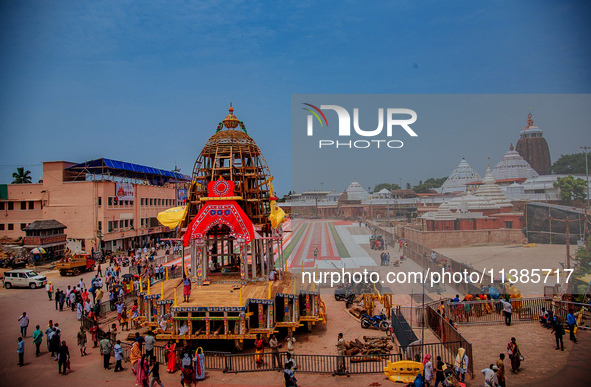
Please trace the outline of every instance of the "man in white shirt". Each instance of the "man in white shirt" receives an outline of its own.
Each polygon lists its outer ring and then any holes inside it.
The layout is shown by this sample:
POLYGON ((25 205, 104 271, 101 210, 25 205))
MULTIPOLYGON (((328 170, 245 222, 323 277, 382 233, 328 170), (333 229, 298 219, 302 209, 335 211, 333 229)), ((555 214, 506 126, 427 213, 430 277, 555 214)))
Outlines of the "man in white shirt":
POLYGON ((501 301, 503 305, 503 311, 505 315, 505 322, 507 326, 511 326, 512 307, 511 303, 506 301, 507 300, 501 300, 501 301))
POLYGON ((156 341, 154 337, 152 336, 153 334, 150 330, 144 339, 145 349, 146 356, 147 355, 150 359, 153 354, 154 348, 154 346, 156 341))
POLYGON ((24 338, 26 338, 27 328, 29 324, 29 318, 26 314, 26 312, 22 312, 24 313, 19 317, 18 321, 20 322, 20 326, 21 336, 24 338))
POLYGON ((497 365, 490 364, 488 368, 482 370, 481 373, 483 374, 485 381, 484 386, 487 387, 495 387, 499 386, 498 379, 495 371, 499 370, 498 369, 497 365))

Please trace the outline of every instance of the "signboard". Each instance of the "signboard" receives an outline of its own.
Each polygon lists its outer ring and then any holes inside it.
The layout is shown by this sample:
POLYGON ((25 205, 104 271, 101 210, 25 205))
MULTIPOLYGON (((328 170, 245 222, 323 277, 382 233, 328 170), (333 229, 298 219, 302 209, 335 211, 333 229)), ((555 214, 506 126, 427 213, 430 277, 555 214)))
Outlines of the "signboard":
POLYGON ((130 201, 134 201, 134 188, 132 183, 117 182, 116 185, 116 195, 119 201, 124 200, 130 201))
POLYGON ((188 189, 178 189, 178 200, 182 202, 185 202, 188 198, 188 189))

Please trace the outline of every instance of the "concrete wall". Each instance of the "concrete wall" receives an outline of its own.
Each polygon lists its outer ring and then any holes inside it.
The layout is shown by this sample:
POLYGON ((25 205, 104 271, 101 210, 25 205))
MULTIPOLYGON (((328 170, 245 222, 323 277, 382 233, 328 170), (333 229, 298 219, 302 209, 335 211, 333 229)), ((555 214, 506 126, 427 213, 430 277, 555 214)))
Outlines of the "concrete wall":
POLYGON ((528 242, 520 229, 475 230, 436 231, 420 231, 405 227, 398 230, 401 231, 401 237, 430 248, 440 248, 470 246, 484 244, 524 244, 528 242))

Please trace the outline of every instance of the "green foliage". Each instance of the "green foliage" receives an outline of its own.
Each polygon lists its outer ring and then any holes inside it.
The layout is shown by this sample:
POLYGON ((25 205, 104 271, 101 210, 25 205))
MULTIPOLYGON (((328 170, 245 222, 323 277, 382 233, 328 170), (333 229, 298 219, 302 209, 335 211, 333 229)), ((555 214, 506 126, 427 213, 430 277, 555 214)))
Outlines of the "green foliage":
POLYGON ((18 167, 16 172, 12 174, 13 180, 12 184, 27 184, 32 182, 31 177, 31 173, 28 169, 25 172, 24 167, 18 167))
POLYGON ((574 273, 575 275, 580 276, 591 273, 591 251, 588 252, 585 246, 581 246, 583 247, 578 248, 575 254, 574 260, 578 263, 577 268, 574 273))
POLYGON ((444 177, 440 178, 430 178, 424 181, 425 182, 419 181, 418 185, 414 186, 413 189, 416 193, 424 193, 428 192, 433 189, 441 187, 445 181, 446 181, 447 177, 444 177))
MULTIPOLYGON (((577 153, 565 155, 561 155, 559 159, 553 163, 551 167, 551 171, 555 174, 586 174, 585 156, 584 152, 580 152, 582 153, 577 153)), ((589 168, 591 168, 591 153, 588 153, 587 157, 588 157, 589 168)))
POLYGON ((384 188, 391 191, 392 190, 396 190, 400 189, 400 186, 398 184, 394 183, 390 184, 391 183, 381 183, 379 184, 378 184, 374 187, 373 192, 378 192, 384 188))
POLYGON ((554 187, 560 189, 560 195, 562 200, 568 205, 572 204, 572 200, 584 200, 586 196, 586 181, 580 178, 574 179, 573 175, 568 176, 563 178, 558 178, 558 181, 554 183, 554 187))

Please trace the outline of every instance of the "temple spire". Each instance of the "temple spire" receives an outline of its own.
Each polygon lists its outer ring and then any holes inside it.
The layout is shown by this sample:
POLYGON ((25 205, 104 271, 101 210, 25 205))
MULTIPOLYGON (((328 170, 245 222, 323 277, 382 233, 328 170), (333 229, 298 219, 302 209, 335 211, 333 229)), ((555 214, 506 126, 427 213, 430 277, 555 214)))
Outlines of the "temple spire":
POLYGON ((533 121, 531 112, 531 108, 529 108, 528 118, 527 120, 527 124, 525 128, 526 130, 534 125, 534 121, 533 121))

